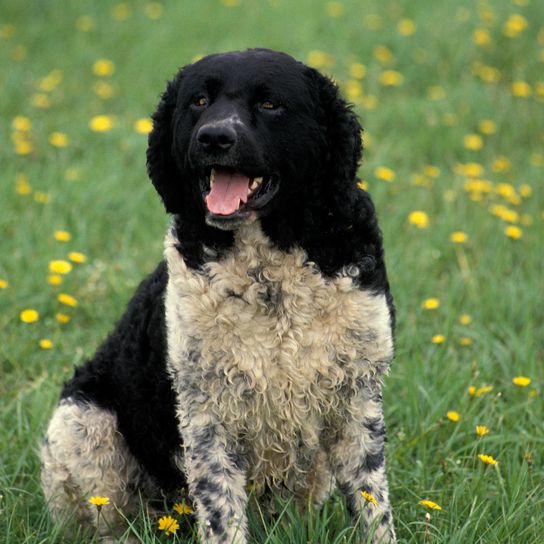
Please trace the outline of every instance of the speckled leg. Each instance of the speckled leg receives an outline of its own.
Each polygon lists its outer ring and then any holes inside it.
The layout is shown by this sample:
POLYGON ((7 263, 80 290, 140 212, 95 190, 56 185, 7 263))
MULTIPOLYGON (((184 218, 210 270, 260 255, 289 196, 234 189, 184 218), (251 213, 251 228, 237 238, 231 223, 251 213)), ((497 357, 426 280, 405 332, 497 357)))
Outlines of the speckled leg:
POLYGON ((385 451, 386 433, 383 416, 380 389, 376 388, 373 392, 366 390, 355 400, 352 413, 360 414, 360 417, 355 417, 346 423, 329 449, 329 460, 339 486, 347 498, 349 508, 354 516, 362 515, 366 525, 373 534, 372 542, 376 544, 394 543, 396 541, 389 498, 385 467, 385 451), (364 498, 360 492, 364 491, 375 499, 375 503, 364 498))

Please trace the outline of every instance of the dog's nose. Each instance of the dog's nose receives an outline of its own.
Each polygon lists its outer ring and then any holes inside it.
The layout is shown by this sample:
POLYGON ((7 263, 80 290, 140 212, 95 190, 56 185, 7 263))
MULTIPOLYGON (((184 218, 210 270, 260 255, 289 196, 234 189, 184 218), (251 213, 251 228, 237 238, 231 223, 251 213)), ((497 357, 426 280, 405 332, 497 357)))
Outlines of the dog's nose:
POLYGON ((197 140, 202 147, 207 151, 226 151, 232 147, 236 141, 237 135, 233 127, 226 124, 222 124, 216 125, 208 124, 201 127, 198 131, 197 136, 197 140))

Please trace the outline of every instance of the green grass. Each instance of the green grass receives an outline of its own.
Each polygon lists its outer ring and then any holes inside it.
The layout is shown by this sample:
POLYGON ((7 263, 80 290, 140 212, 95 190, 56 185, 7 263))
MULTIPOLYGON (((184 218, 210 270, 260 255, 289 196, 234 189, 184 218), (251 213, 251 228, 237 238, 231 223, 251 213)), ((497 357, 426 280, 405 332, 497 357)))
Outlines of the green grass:
MULTIPOLYGON (((399 540, 412 543, 539 543, 544 533, 544 435, 542 423, 543 270, 542 187, 544 167, 544 7, 541 2, 490 2, 488 11, 472 2, 382 1, 344 1, 340 17, 328 16, 326 3, 307 0, 241 1, 231 8, 216 0, 165 2, 161 18, 149 19, 144 1, 129 2, 129 17, 121 22, 110 15, 115 3, 0 0, 0 142, 0 225, 1 229, 0 278, 8 282, 0 292, 0 543, 61 543, 61 529, 49 520, 39 488, 37 448, 64 379, 96 347, 118 317, 137 283, 158 262, 167 219, 145 173, 146 136, 133 131, 134 120, 150 116, 168 77, 199 54, 256 46, 278 48, 306 61, 311 50, 328 53, 323 69, 348 89, 365 126, 366 154, 360 172, 376 202, 385 239, 389 273, 398 311, 397 354, 384 394, 389 431, 388 458, 391 494, 399 540), (69 251, 82 251, 87 257, 56 288, 47 283, 49 261, 66 257, 69 251), (469 192, 456 164, 479 163, 492 190, 481 193, 469 192), (17 115, 31 119, 31 153, 17 155, 12 124, 17 115), (495 122, 496 132, 483 136, 483 148, 471 151, 463 145, 465 134, 479 134, 479 123, 486 118, 495 122), (517 213, 511 214, 523 237, 511 240, 503 231, 510 224, 493 212, 499 204, 517 213), (105 134, 90 131, 89 120, 99 113, 115 116, 115 127, 105 134), (514 38, 503 35, 504 25, 513 13, 522 14, 529 25, 514 38), (349 81, 353 61, 366 65, 362 97, 349 81), (92 65, 100 57, 114 61, 115 74, 104 78, 93 76, 92 65), (404 78, 401 86, 387 87, 379 83, 384 69, 398 70, 404 78), (39 90, 40 82, 54 70, 62 71, 62 79, 53 89, 39 90), (430 221, 422 230, 407 221, 413 210, 425 211, 430 221), (487 28, 493 43, 478 47, 471 38, 476 28, 487 28), (443 507, 426 522, 420 499, 431 499, 443 507), (115 92, 109 100, 98 97, 92 87, 102 78, 115 92), (396 25, 406 17, 416 22, 416 33, 402 37, 396 25), (56 130, 70 137, 67 148, 53 147, 47 139, 56 130), (397 174, 392 182, 379 181, 374 173, 377 166, 388 166, 397 174), (532 86, 528 97, 513 96, 512 83, 522 80, 532 86), (61 291, 77 297, 78 308, 62 307, 56 297, 61 291), (28 307, 40 311, 39 322, 21 323, 20 312, 28 307), (389 64, 376 59, 376 46, 386 46, 393 55, 389 64), (481 64, 497 69, 498 81, 484 82, 481 64), (75 27, 83 15, 90 16, 95 28, 85 33, 75 27), (430 296, 441 299, 437 310, 424 310, 421 303, 430 296), (453 244, 449 236, 456 230, 469 235, 466 244, 453 244), (500 464, 487 467, 477 458, 479 452, 494 456, 500 464), (53 235, 58 228, 71 232, 70 242, 58 242, 53 235), (518 374, 532 378, 529 387, 518 387, 511 382, 518 374), (491 392, 469 396, 468 387, 493 386, 491 392), (440 86, 444 96, 438 100, 429 99, 429 87, 440 86), (54 317, 59 311, 71 315, 71 321, 61 326, 54 317), (478 440, 475 425, 487 425, 491 433, 478 440), (36 94, 47 96, 49 108, 35 107, 36 94), (460 412, 457 424, 445 417, 448 409, 460 412), (29 181, 28 194, 20 194, 22 175, 29 181), (429 164, 439 168, 436 178, 424 173, 429 164), (473 317, 469 326, 458 323, 461 313, 473 317), (53 340, 49 351, 38 346, 41 338, 53 340), (507 157, 507 168, 498 168, 496 158, 507 157), (445 342, 433 345, 432 336, 444 334, 445 342)), ((336 496, 321 513, 307 515, 286 504, 278 517, 266 520, 253 511, 251 525, 255 543, 354 543, 343 503, 336 496)), ((157 532, 155 520, 142 513, 133 529, 148 543, 168 540, 157 532)))

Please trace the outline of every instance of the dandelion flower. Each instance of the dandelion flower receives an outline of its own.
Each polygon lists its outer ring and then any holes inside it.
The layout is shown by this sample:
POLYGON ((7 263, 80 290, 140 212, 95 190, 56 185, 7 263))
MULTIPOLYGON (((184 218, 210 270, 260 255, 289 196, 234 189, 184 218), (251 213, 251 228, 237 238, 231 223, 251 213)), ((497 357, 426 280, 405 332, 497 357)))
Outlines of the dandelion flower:
POLYGON ((15 190, 18 194, 26 196, 32 193, 32 188, 29 182, 27 177, 23 174, 18 174, 16 177, 15 186, 15 190))
POLYGON ((487 46, 491 45, 492 41, 491 35, 486 28, 479 27, 474 30, 472 35, 472 39, 475 44, 479 46, 487 46))
POLYGON ((317 50, 313 50, 308 53, 307 58, 307 64, 312 67, 318 69, 330 68, 334 64, 334 60, 333 56, 325 52, 317 50))
POLYGON ((489 119, 485 119, 481 121, 480 122, 478 126, 480 132, 485 135, 489 135, 493 134, 497 131, 497 127, 495 122, 489 119))
POLYGON ((529 97, 532 93, 532 89, 530 85, 526 82, 519 80, 512 82, 511 91, 514 96, 521 98, 525 98, 529 97))
POLYGON ((378 506, 378 504, 376 500, 373 495, 363 490, 361 493, 362 497, 364 498, 366 502, 373 504, 374 506, 378 506))
POLYGON ((194 511, 190 506, 184 503, 177 503, 173 505, 173 510, 180 515, 188 515, 193 513, 194 511))
POLYGON ((335 18, 341 17, 345 12, 344 6, 341 2, 337 1, 330 1, 332 2, 327 2, 325 7, 327 15, 330 17, 335 18))
POLYGON ((492 456, 484 454, 479 454, 478 457, 482 462, 488 465, 497 465, 498 463, 499 462, 492 457, 492 456))
POLYGON ((414 225, 418 228, 423 229, 429 227, 429 217, 426 212, 419 210, 410 212, 408 216, 408 222, 413 225, 414 225))
POLYGON ((461 314, 458 319, 459 323, 462 325, 466 326, 471 324, 472 322, 472 317, 468 314, 461 314))
POLYGON ((86 255, 80 252, 77 252, 73 251, 68 254, 68 257, 72 262, 80 264, 84 263, 88 260, 87 259, 86 255))
POLYGON ((531 384, 531 378, 523 376, 517 376, 513 378, 512 383, 520 387, 525 387, 531 384))
POLYGON ((49 262, 49 271, 56 274, 67 274, 71 271, 73 267, 71 263, 65 260, 54 260, 49 262))
POLYGON ((431 342, 434 344, 441 344, 445 342, 446 338, 445 336, 441 334, 436 334, 438 335, 434 335, 431 339, 431 342))
POLYGON ((362 190, 367 191, 369 187, 368 182, 362 180, 357 183, 357 187, 362 190))
POLYGON ((362 79, 366 76, 367 69, 365 65, 361 63, 356 62, 351 64, 349 68, 349 72, 351 77, 357 79, 362 79))
POLYGON ((58 301, 65 305, 72 307, 77 307, 78 303, 76 299, 72 296, 65 293, 62 293, 57 296, 58 301))
POLYGON ((98 496, 93 496, 89 499, 89 503, 90 503, 98 507, 99 507, 110 504, 110 500, 108 497, 98 496))
POLYGON ((71 237, 71 234, 67 231, 62 230, 58 230, 54 232, 54 236, 55 240, 59 241, 64 242, 70 241, 71 237))
POLYGON ((158 521, 158 528, 166 533, 167 535, 171 534, 175 534, 179 528, 179 524, 175 519, 170 516, 162 516, 158 521))
POLYGON ((0 289, 5 289, 9 286, 9 282, 8 281, 4 279, 0 279, 0 289))
POLYGON ((418 504, 423 506, 429 509, 438 510, 442 510, 442 507, 436 503, 432 501, 428 500, 420 500, 418 504))
POLYGON ((24 132, 30 132, 32 124, 30 118, 23 116, 18 115, 13 118, 12 123, 12 127, 15 131, 24 132))
POLYGON ((144 6, 144 12, 147 17, 152 20, 156 20, 160 19, 163 14, 163 5, 158 2, 150 2, 144 6))
POLYGON ((482 137, 477 134, 469 134, 464 137, 463 142, 466 149, 472 150, 479 150, 483 147, 484 143, 482 137))
POLYGON ((454 231, 450 236, 450 241, 457 244, 461 244, 466 243, 468 239, 468 235, 465 233, 461 231, 454 231))
POLYGON ((476 433, 478 437, 482 437, 490 433, 489 428, 483 425, 477 425, 476 428, 476 433))
POLYGON ((50 285, 57 286, 61 284, 62 284, 63 280, 62 276, 58 274, 52 274, 48 276, 47 280, 50 285))
POLYGON ((407 18, 400 20, 397 26, 397 29, 400 35, 407 37, 413 35, 416 31, 416 25, 413 20, 407 18))
POLYGON ((98 115, 91 118, 89 125, 90 129, 95 132, 107 132, 113 128, 113 117, 106 115, 98 115))
POLYGON ((92 71, 96 76, 105 77, 113 75, 115 68, 114 64, 111 60, 107 59, 99 59, 93 64, 92 71))
POLYGON ((521 33, 528 27, 528 21, 523 15, 519 14, 512 14, 505 23, 502 30, 504 35, 509 38, 515 38, 521 33))
POLYGON ((428 99, 431 100, 435 101, 442 100, 447 96, 443 87, 438 85, 434 85, 427 88, 426 93, 428 99))
POLYGON ((375 176, 380 180, 390 182, 394 180, 396 176, 394 171, 386 167, 380 166, 381 167, 377 167, 374 171, 375 176))
POLYGON ((140 118, 142 119, 137 119, 134 124, 134 131, 140 134, 147 134, 151 131, 153 127, 152 120, 148 118, 140 118))
POLYGON ((448 419, 453 422, 458 422, 460 419, 460 413, 456 411, 448 411, 447 414, 446 413, 448 419))
POLYGON ((437 298, 432 297, 434 298, 429 298, 424 300, 422 304, 423 309, 432 310, 439 308, 440 304, 440 300, 437 298))
POLYGON ((379 62, 384 63, 389 63, 394 60, 394 56, 390 49, 383 45, 379 45, 373 48, 373 55, 379 62))
POLYGON ((40 348, 45 350, 52 349, 53 347, 53 342, 49 339, 41 339, 39 342, 39 344, 40 348))
POLYGON ((508 226, 504 229, 504 234, 508 237, 516 240, 522 238, 523 234, 523 233, 522 229, 516 226, 512 225, 508 226))
POLYGON ((70 322, 71 318, 70 316, 64 313, 57 313, 55 316, 56 321, 61 324, 66 324, 70 322))
POLYGON ((36 191, 34 194, 34 200, 39 203, 42 204, 46 204, 50 202, 51 198, 49 194, 41 191, 36 191))
POLYGON ((95 23, 92 17, 87 15, 83 15, 76 20, 76 28, 81 32, 88 32, 92 31, 95 27, 95 23))
POLYGON ((490 392, 493 390, 493 386, 483 386, 477 389, 476 389, 475 393, 474 393, 476 397, 480 397, 482 395, 490 392))
POLYGON ((93 84, 93 89, 96 95, 100 98, 104 100, 108 100, 115 94, 114 87, 108 83, 104 81, 100 80, 93 84))
POLYGON ((39 320, 39 312, 33 309, 26 309, 20 312, 20 320, 25 323, 33 323, 39 320))
POLYGON ((399 72, 395 70, 386 70, 379 75, 379 82, 384 86, 399 86, 403 84, 404 80, 404 76, 399 72))
POLYGON ((461 337, 459 340, 459 345, 465 347, 472 345, 474 342, 472 338, 468 337, 461 337))

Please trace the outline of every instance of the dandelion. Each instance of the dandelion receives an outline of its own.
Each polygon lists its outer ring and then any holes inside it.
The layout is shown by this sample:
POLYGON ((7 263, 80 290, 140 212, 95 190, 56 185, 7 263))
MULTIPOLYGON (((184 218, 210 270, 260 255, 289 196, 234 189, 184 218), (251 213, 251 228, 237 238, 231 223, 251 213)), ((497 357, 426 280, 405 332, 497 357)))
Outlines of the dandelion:
POLYGON ((29 117, 23 116, 17 115, 19 116, 14 117, 12 121, 12 126, 13 130, 21 132, 29 132, 31 129, 31 121, 29 117))
POLYGON ((465 233, 461 231, 454 231, 450 236, 450 241, 457 244, 461 244, 466 243, 468 239, 468 235, 465 233))
POLYGON ((425 299, 422 304, 422 307, 427 310, 434 310, 440 307, 440 300, 437 298, 432 297, 432 298, 425 299))
POLYGON ((523 376, 517 376, 512 379, 513 384, 514 384, 520 387, 525 387, 531 384, 531 378, 523 376))
POLYGON ((150 2, 144 6, 144 12, 147 17, 152 20, 158 20, 163 14, 163 7, 161 3, 155 2, 150 2))
POLYGON ((0 289, 5 289, 9 286, 9 282, 8 281, 4 279, 0 279, 0 289))
POLYGON ((522 238, 523 234, 523 233, 522 229, 516 226, 512 225, 508 226, 504 229, 504 234, 508 237, 516 240, 522 238))
POLYGON ((364 19, 364 25, 367 29, 375 31, 381 29, 383 25, 383 20, 381 16, 376 14, 367 14, 364 19))
POLYGON ((184 503, 177 503, 173 505, 173 510, 180 515, 189 515, 193 513, 194 511, 190 506, 184 503))
POLYGON ((108 77, 114 74, 115 69, 115 65, 111 60, 107 59, 99 59, 93 63, 92 70, 95 75, 101 77, 108 77))
POLYGON ((48 276, 47 280, 50 285, 57 286, 63 283, 63 277, 58 274, 52 274, 48 276))
POLYGON ((47 109, 51 107, 51 102, 49 98, 46 94, 41 93, 37 93, 31 96, 31 104, 35 107, 39 108, 40 109, 47 109))
POLYGON ((441 334, 436 334, 438 335, 434 335, 431 339, 431 342, 434 344, 441 344, 445 342, 446 338, 445 336, 441 334))
POLYGON ((33 309, 26 309, 20 312, 20 319, 22 322, 30 324, 31 323, 37 322, 39 319, 39 312, 33 309))
POLYGON ((511 91, 514 97, 526 98, 532 94, 532 89, 530 85, 526 82, 519 80, 513 82, 511 86, 511 91))
POLYGON ((79 264, 86 263, 87 259, 86 255, 80 252, 77 252, 73 251, 68 254, 68 258, 73 262, 79 264))
POLYGON ((63 230, 58 230, 54 232, 54 236, 55 240, 59 241, 64 242, 70 241, 72 235, 68 232, 63 230))
POLYGON ((366 491, 362 490, 361 493, 362 497, 364 498, 367 503, 371 503, 372 504, 376 507, 379 505, 374 497, 374 496, 366 491))
POLYGON ((107 100, 111 98, 115 93, 113 86, 108 83, 104 81, 100 80, 93 84, 93 89, 96 95, 103 100, 107 100))
POLYGON ((362 79, 365 77, 367 70, 366 66, 364 64, 355 62, 351 64, 349 68, 349 72, 351 77, 357 79, 362 79))
POLYGON ((379 75, 379 81, 382 85, 387 86, 399 86, 403 84, 404 80, 404 76, 399 72, 395 70, 386 70, 379 75))
MULTIPOLYGON (((475 390, 470 394, 477 397, 479 397, 484 394, 491 392, 493 390, 493 386, 483 386, 476 389, 477 388, 471 388, 475 390)), ((470 389, 469 387, 469 393, 470 391, 471 387, 470 389)))
POLYGON ((53 347, 53 342, 49 339, 41 339, 39 342, 39 344, 40 348, 45 350, 52 349, 53 347))
POLYGON ((345 91, 347 96, 349 100, 354 101, 361 98, 363 94, 363 88, 360 82, 355 80, 349 80, 346 85, 345 91))
POLYGON ((477 436, 481 438, 482 437, 490 433, 489 428, 483 425, 477 425, 476 428, 476 432, 477 436))
POLYGON ((392 169, 382 166, 375 168, 374 173, 377 179, 388 182, 394 181, 395 177, 396 177, 395 173, 392 169))
POLYGON ((492 457, 492 456, 484 454, 479 454, 478 457, 484 464, 489 465, 497 465, 498 463, 499 462, 492 457))
POLYGON ((166 533, 167 535, 171 534, 175 534, 179 528, 179 524, 175 519, 170 516, 162 516, 158 521, 158 528, 166 533))
POLYGON ((153 125, 152 120, 148 118, 140 118, 142 119, 137 119, 134 123, 134 131, 140 134, 147 134, 152 131, 153 125))
POLYGON ((94 30, 95 26, 95 22, 92 17, 87 15, 83 15, 78 18, 75 24, 78 31, 86 33, 94 30))
POLYGON ((480 121, 478 125, 479 130, 482 134, 486 135, 490 135, 495 133, 497 131, 497 127, 495 122, 491 120, 487 119, 483 119, 485 120, 480 121))
POLYGON ((34 200, 38 203, 42 204, 46 204, 50 202, 51 198, 49 194, 41 191, 36 191, 34 194, 34 200))
POLYGON ((463 347, 466 347, 472 345, 474 342, 472 338, 468 337, 461 337, 459 340, 459 345, 463 347))
POLYGON ((362 190, 367 191, 369 187, 368 183, 366 181, 362 180, 357 183, 357 187, 362 190))
POLYGON ((436 510, 442 510, 442 507, 436 503, 432 501, 428 500, 420 500, 418 504, 423 506, 429 509, 436 510))
POLYGON ((519 14, 512 14, 505 23, 503 27, 503 34, 507 37, 511 38, 515 38, 521 33, 528 27, 528 21, 523 15, 519 14))
POLYGON ((413 20, 406 18, 398 22, 397 29, 399 34, 405 37, 408 37, 412 35, 416 32, 416 25, 413 20))
POLYGON ((462 325, 466 326, 471 324, 472 322, 472 317, 468 314, 461 314, 458 319, 459 323, 462 325))
POLYGON ((463 144, 464 142, 464 147, 470 150, 480 150, 484 144, 483 140, 481 136, 477 134, 469 134, 464 137, 463 144))
POLYGON ((384 63, 389 63, 393 61, 394 57, 390 49, 383 45, 379 45, 373 48, 373 55, 379 62, 384 63))
POLYGON ((110 504, 110 500, 108 497, 98 496, 93 496, 89 499, 89 503, 90 503, 98 507, 99 507, 110 504))
POLYGON ((71 318, 70 316, 64 313, 60 313, 60 312, 55 315, 55 317, 56 321, 60 324, 66 324, 70 322, 71 318))
POLYGON ((91 118, 89 125, 90 129, 95 132, 107 132, 113 128, 113 117, 106 115, 98 115, 91 118))
POLYGON ((475 44, 483 47, 488 46, 492 44, 492 40, 490 32, 485 28, 479 27, 474 30, 472 35, 472 39, 475 44))
POLYGON ((446 415, 449 420, 453 422, 458 422, 460 419, 460 413, 456 411, 448 411, 446 415))
POLYGON ((413 225, 414 225, 418 228, 423 229, 428 227, 429 223, 429 216, 425 212, 418 210, 410 212, 408 216, 408 222, 413 225))
POLYGON ((57 298, 58 301, 63 304, 72 307, 77 307, 78 303, 76 299, 72 296, 65 293, 60 293, 57 298))
POLYGON ((318 69, 330 68, 334 64, 334 60, 333 56, 325 52, 317 50, 313 50, 308 53, 307 58, 307 64, 312 67, 318 69))
POLYGON ((423 173, 427 176, 429 177, 436 178, 440 175, 440 168, 437 167, 433 165, 426 165, 423 169, 423 173))
POLYGON ((55 147, 61 148, 65 148, 69 145, 70 141, 68 137, 65 133, 59 132, 58 131, 50 134, 49 139, 49 143, 55 147))
POLYGON ((337 18, 343 15, 345 10, 344 6, 341 2, 335 1, 327 2, 325 8, 327 15, 333 18, 337 18))
POLYGON ((63 274, 63 275, 67 274, 71 271, 73 267, 71 263, 65 260, 60 260, 56 260, 50 261, 48 266, 50 272, 57 274, 63 274))

